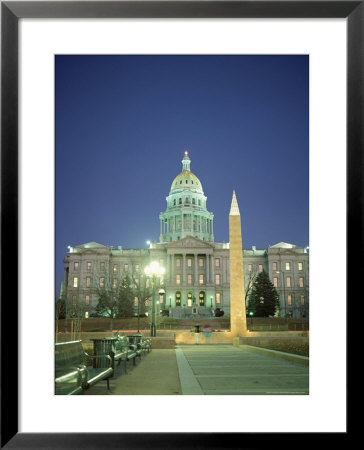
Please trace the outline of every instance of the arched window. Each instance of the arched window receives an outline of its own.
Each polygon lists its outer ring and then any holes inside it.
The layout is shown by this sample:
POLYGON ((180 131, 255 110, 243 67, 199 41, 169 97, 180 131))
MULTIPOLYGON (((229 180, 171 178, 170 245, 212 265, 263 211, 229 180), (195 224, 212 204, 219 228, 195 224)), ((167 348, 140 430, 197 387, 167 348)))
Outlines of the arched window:
POLYGON ((192 307, 193 297, 193 296, 192 292, 188 292, 187 299, 187 305, 188 307, 192 307))
POLYGON ((199 296, 199 302, 200 306, 204 306, 205 304, 205 293, 204 291, 200 291, 199 296))
POLYGON ((190 202, 190 201, 189 197, 186 197, 185 200, 185 204, 189 204, 190 202))
POLYGON ((176 306, 181 306, 181 294, 178 290, 175 295, 175 298, 176 306))

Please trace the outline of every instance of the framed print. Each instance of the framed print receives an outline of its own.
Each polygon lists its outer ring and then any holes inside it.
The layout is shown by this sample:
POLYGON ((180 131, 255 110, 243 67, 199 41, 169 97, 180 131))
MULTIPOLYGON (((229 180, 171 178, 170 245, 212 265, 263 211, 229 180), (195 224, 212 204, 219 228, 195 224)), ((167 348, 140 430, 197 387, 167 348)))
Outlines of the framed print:
MULTIPOLYGON (((23 2, 1 1, 1 133, 1 179, 2 187, 1 210, 1 362, 1 446, 7 448, 160 448, 237 448, 253 446, 265 439, 279 439, 280 445, 289 445, 292 433, 303 433, 302 439, 309 438, 311 433, 337 432, 339 440, 348 436, 345 426, 345 354, 335 373, 341 387, 334 393, 340 408, 335 429, 327 423, 308 426, 305 431, 303 414, 297 414, 297 428, 293 427, 289 417, 293 409, 299 409, 316 397, 323 403, 330 403, 329 388, 324 395, 318 392, 324 381, 316 383, 313 375, 309 398, 296 400, 290 396, 266 403, 263 395, 252 398, 236 397, 246 409, 240 412, 230 397, 218 400, 210 396, 184 396, 180 399, 136 396, 82 396, 83 403, 71 396, 42 403, 54 381, 49 379, 51 354, 47 353, 53 325, 46 320, 52 308, 44 303, 53 282, 54 196, 55 160, 53 147, 55 126, 49 105, 53 105, 55 88, 54 75, 55 55, 96 55, 128 53, 132 55, 175 54, 244 54, 245 45, 250 39, 254 54, 274 54, 269 41, 283 42, 278 51, 287 54, 310 55, 310 180, 322 180, 323 191, 309 192, 315 209, 310 210, 310 220, 316 215, 322 219, 320 234, 310 225, 310 250, 314 263, 311 267, 313 286, 320 286, 322 278, 332 277, 334 256, 340 261, 341 279, 316 295, 317 304, 310 304, 314 312, 312 335, 334 339, 341 334, 337 348, 345 353, 348 300, 362 265, 350 264, 354 250, 362 252, 362 213, 363 83, 364 7, 362 1, 150 1, 23 2), (310 49, 320 28, 320 20, 327 20, 326 43, 322 47, 317 38, 317 54, 310 49), (315 98, 321 96, 333 115, 315 107, 315 98), (283 417, 287 424, 268 423, 270 415, 283 417), (334 247, 329 252, 324 268, 319 265, 331 241, 334 247), (300 33, 301 45, 289 43, 294 32, 300 33), (250 426, 251 417, 259 417, 265 426, 250 426), (326 65, 331 69, 316 83, 315 78, 326 65), (336 296, 335 302, 328 304, 325 296, 336 296), (325 250, 318 248, 326 233, 325 250), (308 32, 304 31, 301 21, 309 23, 308 32), (38 399, 40 412, 32 414, 38 399), (32 77, 23 77, 31 66, 32 77), (240 414, 244 415, 245 425, 240 426, 240 414), (284 30, 278 38, 277 23, 284 30), (108 47, 102 42, 106 35, 108 47), (284 26, 293 20, 291 28, 284 26)), ((321 351, 333 356, 333 349, 324 347, 322 343, 315 348, 310 371, 315 375, 321 351)), ((334 383, 327 371, 328 385, 334 390, 334 383)), ((68 155, 69 164, 73 164, 72 155, 68 155)), ((309 405, 305 415, 311 415, 309 405)))

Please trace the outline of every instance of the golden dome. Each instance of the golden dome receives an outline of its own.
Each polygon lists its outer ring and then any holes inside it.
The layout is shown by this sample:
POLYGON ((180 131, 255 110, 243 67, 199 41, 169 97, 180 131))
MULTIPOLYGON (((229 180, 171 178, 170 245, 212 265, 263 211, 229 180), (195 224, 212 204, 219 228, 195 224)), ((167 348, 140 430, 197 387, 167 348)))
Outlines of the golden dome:
POLYGON ((191 172, 187 170, 183 170, 180 174, 175 177, 171 186, 171 190, 175 189, 186 188, 196 189, 202 191, 202 186, 199 179, 191 172))

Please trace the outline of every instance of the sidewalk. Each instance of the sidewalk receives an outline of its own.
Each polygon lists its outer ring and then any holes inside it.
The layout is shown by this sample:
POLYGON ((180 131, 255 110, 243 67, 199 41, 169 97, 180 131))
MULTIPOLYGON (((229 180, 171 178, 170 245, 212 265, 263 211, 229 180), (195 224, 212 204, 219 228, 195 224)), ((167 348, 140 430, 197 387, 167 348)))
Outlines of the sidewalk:
POLYGON ((83 395, 182 395, 181 391, 175 349, 154 349, 149 353, 143 355, 141 359, 137 358, 135 367, 131 360, 127 364, 127 374, 125 374, 124 365, 123 361, 119 366, 115 367, 114 377, 110 379, 110 391, 107 390, 106 381, 101 381, 84 393, 83 395))

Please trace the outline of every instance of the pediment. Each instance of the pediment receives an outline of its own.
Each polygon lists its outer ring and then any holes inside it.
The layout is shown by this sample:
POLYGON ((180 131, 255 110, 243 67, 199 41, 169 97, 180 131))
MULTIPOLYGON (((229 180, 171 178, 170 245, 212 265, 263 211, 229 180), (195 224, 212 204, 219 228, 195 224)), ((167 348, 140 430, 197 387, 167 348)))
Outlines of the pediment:
POLYGON ((208 249, 214 248, 214 245, 208 242, 199 239, 192 236, 187 236, 177 241, 170 242, 167 244, 167 248, 210 248, 208 249))

